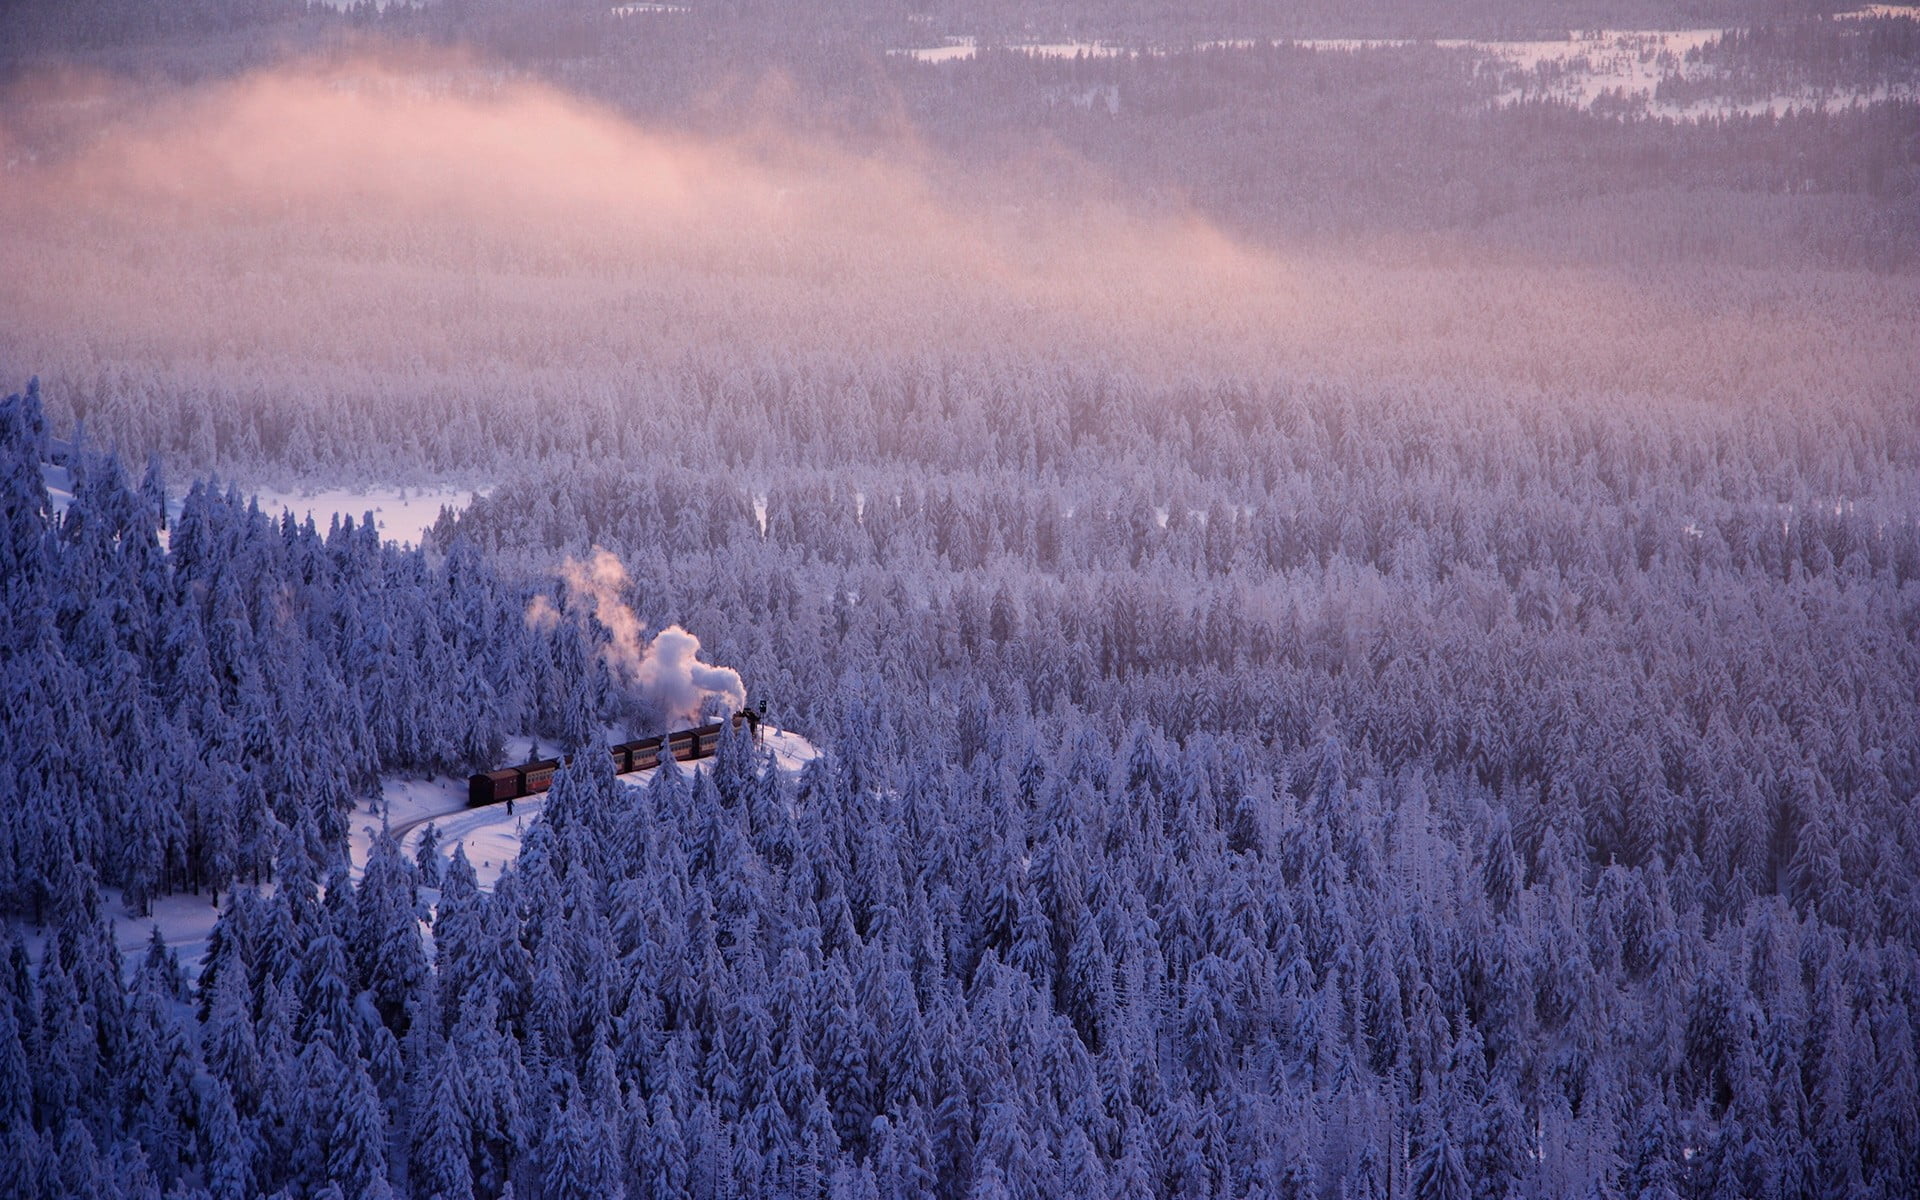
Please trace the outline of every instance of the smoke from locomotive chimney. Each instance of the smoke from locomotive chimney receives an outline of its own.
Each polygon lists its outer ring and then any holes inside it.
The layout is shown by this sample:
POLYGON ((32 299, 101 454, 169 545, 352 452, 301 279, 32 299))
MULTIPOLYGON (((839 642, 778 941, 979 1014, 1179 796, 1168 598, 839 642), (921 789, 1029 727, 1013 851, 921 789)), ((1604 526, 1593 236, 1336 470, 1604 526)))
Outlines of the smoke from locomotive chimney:
MULTIPOLYGON (((746 707, 745 687, 737 670, 700 661, 701 643, 695 635, 674 623, 649 639, 644 636, 644 625, 622 597, 629 578, 623 566, 611 552, 597 546, 585 561, 568 558, 560 571, 573 612, 588 610, 608 636, 598 651, 615 684, 623 688, 641 718, 661 721, 673 728, 696 723, 713 705, 727 715, 746 707)), ((551 630, 561 621, 561 610, 544 594, 529 603, 526 619, 530 627, 551 630)))

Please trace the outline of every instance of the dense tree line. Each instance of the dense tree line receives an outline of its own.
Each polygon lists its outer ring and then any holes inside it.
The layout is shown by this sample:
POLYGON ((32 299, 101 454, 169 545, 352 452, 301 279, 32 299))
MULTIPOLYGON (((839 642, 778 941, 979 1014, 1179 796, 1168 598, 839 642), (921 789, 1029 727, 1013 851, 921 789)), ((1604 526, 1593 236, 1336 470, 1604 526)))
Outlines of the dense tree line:
MULTIPOLYGON (((1920 779, 1911 725, 1920 534, 1908 502, 1913 430, 1874 412, 1804 438, 1710 413, 1685 433, 1645 415, 1408 409, 1377 397, 1268 398, 1242 408, 1220 395, 1158 410, 1168 427, 1140 429, 1088 456, 1031 447, 1005 453, 1006 469, 922 481, 914 468, 811 469, 745 492, 698 470, 579 469, 502 488, 435 528, 435 540, 531 562, 598 544, 618 549, 659 614, 698 614, 717 654, 777 700, 804 707, 857 671, 939 690, 927 722, 959 721, 977 699, 1027 718, 1077 712, 1112 730, 1143 722, 1177 738, 1229 732, 1287 753, 1333 722, 1389 772, 1414 763, 1468 773, 1506 799, 1527 855, 1560 822, 1593 863, 1696 862, 1710 911, 1778 888, 1804 836, 1815 779, 1839 772, 1860 809, 1857 828, 1913 832, 1908 806, 1920 779), (1893 439, 1868 450, 1840 428, 1893 439)), ((1874 921, 1888 932, 1911 921, 1911 888, 1862 885, 1890 904, 1874 921)), ((1045 427, 1037 412, 982 424, 1030 433, 1045 427)))
POLYGON ((1799 82, 1821 88, 1870 87, 1914 82, 1916 60, 1920 60, 1920 23, 1907 14, 1886 13, 1839 20, 1760 24, 1750 28, 1732 29, 1689 54, 1689 60, 1712 65, 1719 73, 1752 87, 1763 80, 1799 82))
POLYGON ((861 750, 789 782, 756 766, 745 739, 728 743, 713 774, 622 788, 596 757, 562 776, 515 869, 487 894, 458 853, 438 883, 430 954, 414 929, 422 880, 384 839, 359 885, 288 850, 271 899, 245 888, 227 906, 192 993, 160 946, 121 984, 94 910, 76 896, 37 970, 14 949, 4 1027, 12 1189, 22 1194, 135 1195, 204 1182, 206 1194, 627 1195, 1518 1195, 1906 1194, 1915 1117, 1912 943, 1860 940, 1774 896, 1709 934, 1684 880, 1657 868, 1587 869, 1558 842, 1531 873, 1518 860, 1507 823, 1462 782, 1357 778, 1337 738, 1307 749, 1274 781, 1231 744, 1205 738, 1178 750, 1143 730, 1113 740, 1089 725, 1038 742, 1027 724, 996 725, 968 765, 916 730, 903 787, 872 787, 890 717, 853 698, 841 728, 861 750))
POLYGON ((555 467, 444 515, 423 552, 382 547, 360 525, 323 535, 199 484, 158 546, 159 470, 138 488, 81 443, 74 501, 56 521, 38 483, 45 422, 31 393, 8 403, 10 685, 26 821, 10 822, 15 905, 53 930, 39 963, 14 950, 8 1059, 15 1191, 471 1195, 1364 1195, 1907 1194, 1915 1123, 1919 611, 1912 413, 1880 408, 1786 412, 1766 424, 1720 408, 1485 402, 1438 411, 1385 391, 1201 392, 1174 406, 1082 378, 1048 395, 913 383, 885 421, 788 388, 753 416, 779 436, 728 450, 735 422, 656 447, 649 469, 555 467), (777 712, 834 751, 796 782, 730 744, 712 775, 626 788, 587 764, 564 777, 514 870, 484 893, 464 861, 409 863, 383 841, 357 887, 343 871, 340 810, 381 771, 457 768, 523 729, 590 743, 604 697, 588 619, 536 637, 520 616, 557 557, 598 543, 620 552, 648 621, 686 620, 777 712), (192 880, 226 889, 219 930, 190 990, 161 947, 124 978, 114 970, 94 876, 129 892, 192 880), (166 821, 243 829, 227 865, 218 839, 181 838, 172 879, 142 884, 112 817, 166 821), (176 769, 112 770, 137 745, 176 769))
POLYGON ((331 16, 336 8, 330 5, 309 6, 308 0, 195 0, 173 4, 139 0, 17 0, 0 13, 0 32, 5 34, 6 46, 0 61, 15 60, 25 54, 83 54, 105 48, 182 36, 207 36, 266 26, 279 26, 306 18, 312 6, 331 16))

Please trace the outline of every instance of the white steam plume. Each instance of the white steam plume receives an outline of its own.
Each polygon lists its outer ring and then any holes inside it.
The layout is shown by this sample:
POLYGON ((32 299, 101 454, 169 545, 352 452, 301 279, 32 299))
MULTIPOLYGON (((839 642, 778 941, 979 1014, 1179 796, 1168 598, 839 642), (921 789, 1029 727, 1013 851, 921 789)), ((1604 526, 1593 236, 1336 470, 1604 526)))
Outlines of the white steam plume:
MULTIPOLYGON (((568 558, 560 574, 576 609, 590 603, 594 619, 608 631, 609 639, 601 648, 601 656, 615 682, 625 688, 642 709, 676 727, 697 722, 712 700, 729 715, 746 707, 745 685, 736 670, 699 661, 701 643, 696 636, 674 623, 649 640, 644 637, 642 622, 622 598, 629 577, 617 557, 597 546, 585 561, 568 558)), ((557 607, 542 594, 530 602, 526 616, 530 628, 552 629, 560 619, 557 607)))
POLYGON ((716 697, 729 714, 745 707, 746 699, 742 678, 734 669, 698 662, 701 645, 698 638, 678 625, 670 625, 654 637, 638 667, 638 680, 643 691, 669 712, 698 716, 708 697, 716 697))

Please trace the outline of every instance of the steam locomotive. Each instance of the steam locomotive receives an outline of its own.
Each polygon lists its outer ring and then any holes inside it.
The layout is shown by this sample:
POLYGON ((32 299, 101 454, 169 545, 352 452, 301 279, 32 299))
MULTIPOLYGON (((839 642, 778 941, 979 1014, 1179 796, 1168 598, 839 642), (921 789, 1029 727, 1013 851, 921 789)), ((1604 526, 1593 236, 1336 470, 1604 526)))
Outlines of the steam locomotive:
MULTIPOLYGON (((722 731, 730 725, 736 730, 746 725, 758 738, 761 714, 747 710, 735 713, 728 721, 717 722, 656 737, 625 742, 609 747, 618 774, 657 767, 666 755, 680 763, 712 756, 716 752, 722 731)), ((566 760, 546 759, 469 776, 469 808, 516 799, 549 790, 553 777, 566 760)))

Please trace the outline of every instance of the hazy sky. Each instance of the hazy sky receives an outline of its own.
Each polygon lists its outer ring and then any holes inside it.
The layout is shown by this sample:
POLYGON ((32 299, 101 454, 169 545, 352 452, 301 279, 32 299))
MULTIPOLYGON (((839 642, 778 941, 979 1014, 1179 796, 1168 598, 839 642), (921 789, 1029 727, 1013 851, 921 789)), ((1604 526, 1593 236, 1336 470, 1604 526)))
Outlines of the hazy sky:
POLYGON ((1041 355, 1162 375, 1295 369, 1699 394, 1814 391, 1844 372, 1854 395, 1891 394, 1913 382, 1910 281, 1856 277, 1842 297, 1801 276, 1770 284, 1781 303, 1764 313, 1700 272, 1654 284, 1622 273, 1496 257, 1458 238, 1378 239, 1362 247, 1249 247, 1193 216, 1145 218, 1128 210, 1125 183, 1086 168, 1042 194, 1019 169, 965 175, 904 136, 879 149, 790 134, 775 116, 745 114, 730 138, 652 130, 540 84, 460 58, 418 62, 371 54, 342 63, 298 63, 184 90, 46 77, 16 87, 0 124, 0 270, 17 285, 0 297, 0 368, 14 375, 132 369, 210 385, 306 379, 359 388, 385 376, 631 368, 673 359, 692 348, 781 353, 1041 355))

